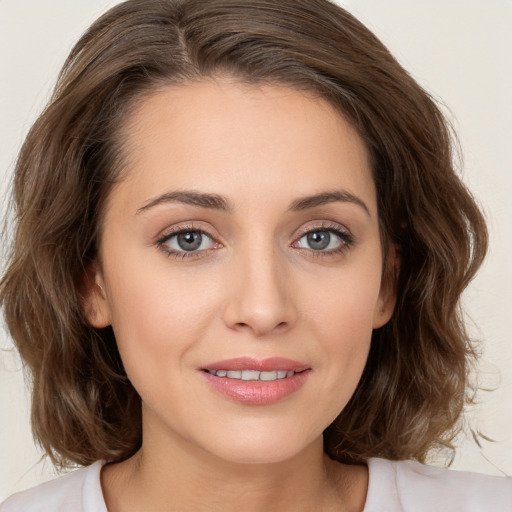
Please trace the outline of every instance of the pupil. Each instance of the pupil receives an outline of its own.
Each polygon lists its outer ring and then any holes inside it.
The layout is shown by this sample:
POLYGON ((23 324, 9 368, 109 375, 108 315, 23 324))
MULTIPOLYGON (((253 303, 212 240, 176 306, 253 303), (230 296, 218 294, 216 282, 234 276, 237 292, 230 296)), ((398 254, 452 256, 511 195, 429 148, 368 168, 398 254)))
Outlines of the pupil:
POLYGON ((202 240, 202 235, 197 232, 186 232, 178 235, 178 244, 180 248, 186 251, 192 251, 200 247, 202 240))
POLYGON ((320 250, 327 248, 330 242, 330 233, 323 231, 320 232, 315 232, 307 234, 308 243, 312 249, 320 250))

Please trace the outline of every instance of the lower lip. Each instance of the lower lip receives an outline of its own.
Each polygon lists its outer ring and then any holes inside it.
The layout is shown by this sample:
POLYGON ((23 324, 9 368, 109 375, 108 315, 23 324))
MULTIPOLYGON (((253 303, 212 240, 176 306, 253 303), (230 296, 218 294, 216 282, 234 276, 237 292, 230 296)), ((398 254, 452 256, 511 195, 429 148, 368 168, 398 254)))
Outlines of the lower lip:
POLYGON ((207 372, 202 372, 209 385, 223 395, 235 401, 250 405, 267 405, 275 403, 287 397, 299 389, 305 382, 309 375, 310 370, 305 370, 290 377, 271 381, 246 381, 224 377, 218 377, 207 372))

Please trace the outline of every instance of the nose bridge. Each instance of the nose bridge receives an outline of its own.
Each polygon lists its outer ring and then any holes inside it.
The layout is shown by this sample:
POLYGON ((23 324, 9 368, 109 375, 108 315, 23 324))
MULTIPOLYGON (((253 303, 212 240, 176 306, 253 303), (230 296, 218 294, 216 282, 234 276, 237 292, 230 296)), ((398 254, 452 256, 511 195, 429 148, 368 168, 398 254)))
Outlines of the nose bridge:
POLYGON ((286 257, 278 251, 272 241, 268 240, 257 243, 248 244, 236 254, 233 267, 232 284, 225 310, 225 322, 231 327, 249 329, 259 336, 269 333, 276 328, 282 329, 290 326, 296 321, 296 314, 291 291, 291 281, 287 279, 286 262, 286 257))

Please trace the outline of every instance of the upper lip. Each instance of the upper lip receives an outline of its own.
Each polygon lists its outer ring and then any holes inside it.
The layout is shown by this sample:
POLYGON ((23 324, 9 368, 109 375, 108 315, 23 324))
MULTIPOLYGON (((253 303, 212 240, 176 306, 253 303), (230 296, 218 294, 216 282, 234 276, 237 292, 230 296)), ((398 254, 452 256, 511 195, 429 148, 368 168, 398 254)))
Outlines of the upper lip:
POLYGON ((234 358, 210 363, 201 368, 203 370, 211 370, 215 371, 220 370, 245 370, 268 371, 286 370, 289 371, 300 372, 311 368, 309 365, 283 357, 272 357, 261 359, 246 356, 244 357, 234 358))

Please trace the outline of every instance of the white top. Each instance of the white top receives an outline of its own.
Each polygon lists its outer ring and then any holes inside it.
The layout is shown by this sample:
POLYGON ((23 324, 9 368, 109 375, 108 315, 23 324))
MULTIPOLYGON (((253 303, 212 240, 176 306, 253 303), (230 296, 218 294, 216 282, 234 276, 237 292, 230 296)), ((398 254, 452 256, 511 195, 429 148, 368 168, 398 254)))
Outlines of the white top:
MULTIPOLYGON (((512 512, 512 478, 495 477, 481 474, 429 467, 413 461, 404 461, 396 462, 375 458, 368 460, 369 474, 369 485, 364 512, 512 512)), ((28 490, 13 495, 0 506, 0 512, 108 512, 103 497, 100 480, 100 472, 103 463, 99 461, 94 464, 28 490)))

